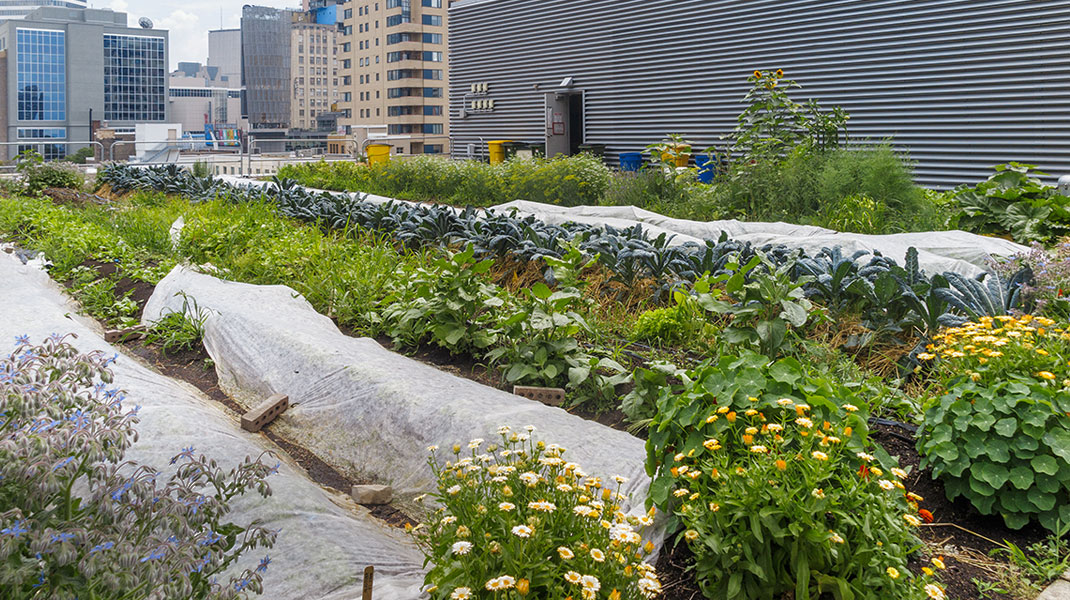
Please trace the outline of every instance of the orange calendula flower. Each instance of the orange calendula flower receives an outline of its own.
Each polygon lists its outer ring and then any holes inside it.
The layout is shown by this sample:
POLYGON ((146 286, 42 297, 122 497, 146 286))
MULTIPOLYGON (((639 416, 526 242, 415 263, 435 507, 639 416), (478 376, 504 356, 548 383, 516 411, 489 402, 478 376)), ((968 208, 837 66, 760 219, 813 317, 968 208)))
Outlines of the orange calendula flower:
POLYGON ((1037 373, 1038 378, 1039 377, 1046 380, 1051 380, 1055 379, 1055 375, 1053 373, 1046 371, 1041 371, 1037 373))
POLYGON ((928 510, 924 509, 919 509, 918 513, 922 520, 926 523, 933 523, 935 519, 932 513, 928 510))
POLYGON ((733 412, 728 412, 725 416, 726 419, 730 422, 735 422, 737 416, 736 412, 732 411, 733 412))
POLYGON ((780 459, 779 459, 775 461, 776 468, 780 471, 785 471, 787 466, 787 464, 784 460, 780 459))

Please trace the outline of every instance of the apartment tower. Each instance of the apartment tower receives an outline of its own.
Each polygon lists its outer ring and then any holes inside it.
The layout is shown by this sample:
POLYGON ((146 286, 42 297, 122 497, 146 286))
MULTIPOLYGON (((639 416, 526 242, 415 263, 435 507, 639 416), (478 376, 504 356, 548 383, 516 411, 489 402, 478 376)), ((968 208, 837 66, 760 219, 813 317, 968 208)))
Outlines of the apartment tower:
POLYGON ((353 135, 361 138, 370 129, 380 132, 385 128, 394 154, 439 154, 449 151, 447 95, 448 85, 447 40, 447 11, 450 0, 352 0, 341 6, 343 31, 340 48, 342 90, 340 106, 343 116, 342 123, 350 128, 353 135))
POLYGON ((340 98, 340 67, 338 45, 339 31, 336 25, 317 22, 315 11, 294 13, 294 21, 291 31, 291 62, 290 69, 293 79, 290 124, 290 129, 309 130, 316 129, 316 116, 322 114, 332 112, 340 98))

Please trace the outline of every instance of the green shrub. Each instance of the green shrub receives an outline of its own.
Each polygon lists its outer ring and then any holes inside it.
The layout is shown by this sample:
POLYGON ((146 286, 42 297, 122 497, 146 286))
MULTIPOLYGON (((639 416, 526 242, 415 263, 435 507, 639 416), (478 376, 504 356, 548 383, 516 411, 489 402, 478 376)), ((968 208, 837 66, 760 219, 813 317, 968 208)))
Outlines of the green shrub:
POLYGON ((912 528, 920 524, 917 505, 904 496, 900 479, 907 476, 885 453, 868 442, 866 412, 858 394, 826 377, 811 375, 793 358, 771 363, 765 357, 749 354, 706 362, 678 376, 683 383, 669 386, 667 371, 645 372, 642 377, 662 378, 661 385, 648 387, 657 409, 649 430, 647 470, 654 479, 650 498, 658 508, 672 513, 695 557, 696 576, 706 598, 731 600, 757 598, 819 598, 829 594, 860 599, 917 598, 943 591, 927 577, 915 578, 906 561, 920 546, 912 528))
POLYGON ((814 221, 816 225, 837 231, 866 234, 878 234, 887 228, 888 207, 882 202, 876 201, 864 194, 851 195, 832 203, 825 205, 814 221))
POLYGON ((77 164, 86 164, 87 160, 95 156, 95 151, 93 147, 83 147, 74 153, 68 155, 62 159, 65 162, 77 164))
POLYGON ((529 433, 515 432, 504 426, 498 430, 502 442, 488 445, 481 439, 471 440, 463 452, 460 444, 441 457, 433 445, 429 462, 438 483, 434 499, 443 509, 434 512, 427 524, 412 531, 430 566, 425 579, 433 600, 512 598, 612 598, 616 600, 635 600, 660 596, 661 586, 654 568, 642 558, 653 551, 653 543, 644 543, 640 532, 654 522, 652 515, 627 516, 621 511, 623 478, 618 476, 605 480, 585 474, 579 464, 566 462, 566 449, 533 440, 529 433))
POLYGON ((1054 320, 1026 317, 981 318, 981 322, 950 329, 936 337, 932 352, 919 355, 922 360, 939 359, 937 374, 946 392, 927 401, 917 449, 923 455, 922 466, 931 466, 934 475, 942 480, 949 498, 965 497, 983 514, 1000 514, 1009 528, 1019 529, 1035 519, 1052 532, 1070 521, 1070 393, 1070 379, 1064 379, 1070 351, 1070 336, 1062 330, 1053 330, 1054 320))
POLYGON ((1055 187, 1044 183, 1034 175, 1046 175, 1035 170, 1035 165, 1012 163, 994 166, 996 172, 989 179, 972 188, 962 188, 956 193, 955 200, 961 211, 951 220, 964 229, 975 232, 1000 234, 1008 232, 1021 244, 1036 241, 1046 242, 1057 236, 1067 235, 1070 231, 1070 198, 1058 194, 1055 187))
POLYGON ((512 310, 498 327, 500 345, 487 354, 487 359, 501 370, 505 381, 511 384, 566 387, 571 393, 573 406, 590 401, 608 400, 616 402, 615 386, 626 381, 628 377, 623 366, 580 345, 579 336, 589 336, 594 332, 580 311, 589 310, 591 302, 583 294, 584 283, 580 276, 581 271, 594 263, 573 246, 566 249, 563 258, 544 257, 558 285, 556 292, 542 281, 523 291, 512 305, 512 310))
POLYGON ((26 194, 35 195, 48 188, 63 188, 80 189, 84 183, 84 179, 82 175, 73 165, 56 162, 46 163, 38 153, 32 150, 26 150, 19 156, 17 168, 19 172, 23 177, 26 194))
POLYGON ((380 314, 387 333, 399 344, 411 348, 430 341, 453 354, 470 353, 490 347, 497 337, 493 331, 494 320, 492 312, 505 306, 504 292, 487 279, 494 260, 475 260, 473 246, 469 245, 464 251, 456 253, 446 251, 446 255, 433 261, 429 267, 417 269, 383 300, 380 314))

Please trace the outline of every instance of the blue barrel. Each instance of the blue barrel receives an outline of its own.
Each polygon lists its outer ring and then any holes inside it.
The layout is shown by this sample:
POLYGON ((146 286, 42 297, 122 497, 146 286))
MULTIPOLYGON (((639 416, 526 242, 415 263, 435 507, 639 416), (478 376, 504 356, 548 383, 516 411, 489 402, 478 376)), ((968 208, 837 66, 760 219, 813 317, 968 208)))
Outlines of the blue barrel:
POLYGON ((702 183, 708 184, 712 183, 714 179, 717 162, 716 156, 712 155, 696 155, 694 158, 696 166, 698 169, 697 178, 702 183))
POLYGON ((620 170, 624 172, 636 172, 640 170, 642 163, 642 153, 622 153, 619 155, 620 165, 620 170))

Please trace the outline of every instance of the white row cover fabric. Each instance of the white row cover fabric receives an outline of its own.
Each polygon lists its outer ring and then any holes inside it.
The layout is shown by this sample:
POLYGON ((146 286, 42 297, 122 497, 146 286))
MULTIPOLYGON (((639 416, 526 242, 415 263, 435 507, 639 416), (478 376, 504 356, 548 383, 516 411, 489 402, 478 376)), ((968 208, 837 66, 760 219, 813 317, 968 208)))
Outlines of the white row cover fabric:
MULTIPOLYGON (((389 527, 344 496, 326 491, 307 478, 302 469, 280 453, 281 470, 268 480, 274 494, 265 500, 254 491, 235 503, 231 518, 240 523, 259 519, 268 527, 282 530, 273 549, 261 551, 271 556, 271 565, 264 576, 266 598, 348 600, 360 597, 364 566, 376 566, 375 598, 417 599, 423 582, 422 556, 405 533, 389 527)), ((218 460, 222 467, 229 468, 246 456, 255 457, 268 450, 278 451, 266 438, 241 431, 237 420, 189 385, 162 376, 122 353, 112 368, 116 385, 126 391, 129 406, 140 405, 139 440, 127 452, 127 459, 165 470, 171 458, 187 445, 218 460)), ((70 317, 77 311, 45 273, 32 263, 25 265, 12 255, 0 252, 0 278, 5 288, 0 300, 0 337, 13 347, 15 335, 27 334, 36 344, 52 333, 78 335, 72 342, 81 352, 100 350, 110 355, 118 351, 103 340, 96 323, 70 317)), ((246 556, 234 573, 254 565, 263 554, 246 556)))
POLYGON ((606 479, 617 474, 629 478, 623 492, 631 495, 634 510, 641 513, 649 484, 644 467, 644 442, 636 437, 551 407, 464 379, 387 350, 371 339, 345 336, 328 317, 319 314, 291 288, 228 282, 178 266, 160 282, 145 308, 144 322, 154 322, 168 313, 183 311, 183 294, 207 312, 205 346, 215 363, 221 385, 239 402, 247 406, 273 393, 288 394, 292 407, 274 422, 273 431, 306 448, 345 474, 390 485, 406 497, 435 490, 435 480, 426 462, 429 445, 439 445, 446 453, 453 444, 480 438, 496 442, 498 426, 536 426, 538 439, 566 447, 565 459, 579 463, 589 473, 606 479))
POLYGON ((723 231, 731 239, 758 245, 772 244, 801 249, 812 255, 824 248, 841 247, 847 256, 861 249, 871 253, 878 251, 904 265, 908 248, 917 247, 920 268, 931 275, 954 272, 967 276, 975 276, 989 270, 993 260, 1028 252, 1029 248, 1004 239, 987 237, 957 230, 951 231, 874 235, 844 233, 818 227, 777 222, 773 223, 745 222, 734 220, 703 222, 671 218, 633 206, 613 207, 591 206, 563 207, 522 200, 518 200, 489 209, 498 212, 515 211, 518 216, 533 216, 549 224, 559 225, 569 222, 625 228, 641 225, 649 236, 655 237, 663 233, 673 236, 670 245, 681 245, 688 242, 702 243, 706 240, 717 240, 723 231))
MULTIPOLYGON (((977 235, 960 230, 879 235, 845 233, 819 227, 776 222, 771 223, 725 220, 705 222, 670 218, 654 212, 632 206, 588 206, 564 207, 523 200, 517 200, 487 209, 499 213, 515 212, 518 217, 532 216, 546 223, 556 225, 572 222, 623 229, 640 225, 651 238, 664 233, 671 237, 670 245, 680 245, 690 242, 703 244, 707 240, 718 240, 723 232, 732 240, 752 243, 757 246, 772 244, 801 249, 812 255, 826 248, 841 247, 847 256, 861 250, 871 253, 879 252, 903 265, 909 248, 918 248, 919 267, 931 275, 953 272, 972 277, 991 270, 993 260, 1026 253, 1030 248, 1004 239, 977 235)), ((226 176, 224 180, 232 184, 266 186, 269 182, 226 176)), ((381 196, 367 195, 361 199, 371 203, 404 202, 381 196)), ((360 194, 345 194, 356 200, 360 194)), ((859 262, 869 261, 865 256, 859 262)))

